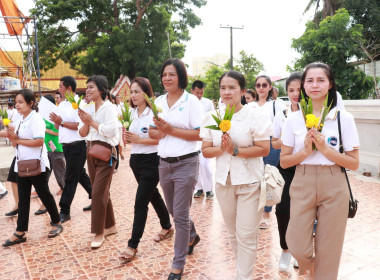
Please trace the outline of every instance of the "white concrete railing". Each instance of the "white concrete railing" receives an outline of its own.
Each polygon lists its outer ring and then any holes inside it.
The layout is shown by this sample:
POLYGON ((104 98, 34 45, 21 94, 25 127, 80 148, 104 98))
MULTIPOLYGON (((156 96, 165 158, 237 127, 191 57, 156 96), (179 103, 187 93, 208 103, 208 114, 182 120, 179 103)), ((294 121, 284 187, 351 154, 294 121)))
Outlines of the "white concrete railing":
POLYGON ((359 172, 371 172, 372 176, 380 177, 380 100, 345 100, 344 103, 346 110, 354 116, 358 131, 360 140, 360 163, 359 172))

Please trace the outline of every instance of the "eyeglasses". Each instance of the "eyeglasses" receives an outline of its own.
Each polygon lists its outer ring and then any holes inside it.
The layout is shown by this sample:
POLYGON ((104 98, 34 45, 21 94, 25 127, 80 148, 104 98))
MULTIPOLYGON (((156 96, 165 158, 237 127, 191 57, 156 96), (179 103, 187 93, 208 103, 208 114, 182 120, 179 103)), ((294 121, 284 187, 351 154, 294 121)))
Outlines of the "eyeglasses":
POLYGON ((268 84, 267 83, 259 84, 261 83, 256 83, 255 86, 257 88, 263 88, 264 89, 268 87, 268 84))

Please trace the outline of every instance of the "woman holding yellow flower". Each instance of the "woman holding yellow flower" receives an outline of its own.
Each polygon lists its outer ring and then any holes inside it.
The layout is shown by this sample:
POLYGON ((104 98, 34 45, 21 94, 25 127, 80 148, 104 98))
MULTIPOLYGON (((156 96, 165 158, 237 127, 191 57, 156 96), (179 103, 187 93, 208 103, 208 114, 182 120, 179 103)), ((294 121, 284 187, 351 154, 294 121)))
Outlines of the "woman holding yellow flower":
POLYGON ((344 110, 340 112, 342 139, 339 140, 336 84, 330 67, 324 63, 316 62, 308 65, 302 75, 301 86, 307 100, 311 99, 313 116, 305 116, 306 124, 302 110, 295 112, 289 116, 285 122, 282 137, 282 143, 280 164, 284 169, 297 164, 295 175, 290 187, 291 206, 290 211, 290 219, 286 234, 286 241, 292 255, 297 259, 301 275, 311 274, 316 280, 329 279, 337 279, 340 260, 348 214, 349 194, 346 178, 340 167, 356 170, 359 166, 359 139, 353 116, 344 110), (313 257, 313 226, 316 216, 318 221, 318 225, 315 236, 315 257, 313 257), (320 132, 316 127, 326 109, 328 112, 320 132), (339 153, 339 145, 342 141, 344 153, 339 153), (317 150, 313 150, 313 143, 317 150), (326 95, 328 107, 326 107, 326 95))
MULTIPOLYGON (((215 121, 212 116, 215 112, 208 113, 202 123, 200 136, 203 140, 202 151, 204 157, 209 158, 216 157, 215 191, 222 211, 223 217, 230 234, 230 241, 236 257, 237 267, 237 279, 252 279, 252 276, 256 258, 257 246, 258 228, 263 207, 259 207, 260 195, 260 178, 256 177, 252 171, 253 168, 259 175, 263 175, 264 167, 262 157, 268 155, 270 148, 270 136, 272 132, 272 124, 268 115, 260 108, 253 108, 241 104, 241 98, 244 94, 245 84, 245 78, 241 73, 231 70, 222 75, 219 81, 220 93, 223 102, 229 108, 234 108, 231 121, 222 121, 219 125, 220 130, 210 129, 209 127, 215 125, 215 121)), ((223 111, 217 115, 224 115, 223 111)))

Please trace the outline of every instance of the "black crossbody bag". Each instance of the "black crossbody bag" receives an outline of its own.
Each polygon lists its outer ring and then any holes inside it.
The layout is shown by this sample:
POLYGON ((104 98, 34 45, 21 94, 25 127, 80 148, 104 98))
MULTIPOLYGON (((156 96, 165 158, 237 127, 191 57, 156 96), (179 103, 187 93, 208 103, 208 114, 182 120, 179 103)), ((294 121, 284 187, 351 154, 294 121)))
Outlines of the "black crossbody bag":
MULTIPOLYGON (((354 199, 351 189, 350 183, 347 174, 346 169, 343 167, 341 167, 343 173, 344 171, 347 182, 350 195, 349 204, 349 209, 348 218, 354 218, 356 214, 358 206, 358 200, 354 199)), ((338 111, 337 116, 338 120, 339 140, 339 152, 342 153, 343 153, 343 146, 341 134, 340 112, 341 111, 338 111)))

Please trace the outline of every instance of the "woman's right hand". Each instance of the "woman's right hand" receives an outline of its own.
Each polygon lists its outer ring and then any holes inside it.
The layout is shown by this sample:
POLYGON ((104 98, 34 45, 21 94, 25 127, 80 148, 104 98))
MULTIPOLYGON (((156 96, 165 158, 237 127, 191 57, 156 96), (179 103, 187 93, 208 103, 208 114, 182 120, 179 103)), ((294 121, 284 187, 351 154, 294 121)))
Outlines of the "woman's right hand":
POLYGON ((307 156, 311 154, 313 150, 312 146, 313 144, 312 139, 311 130, 309 130, 306 135, 305 138, 304 143, 305 147, 304 152, 305 152, 307 156))

